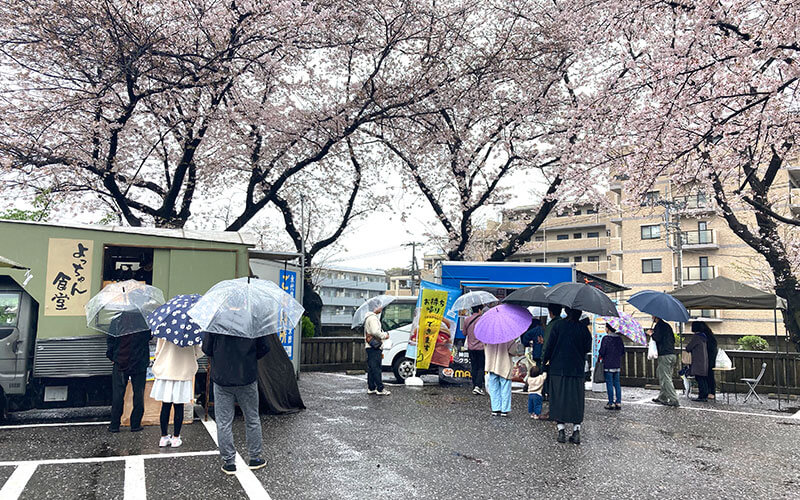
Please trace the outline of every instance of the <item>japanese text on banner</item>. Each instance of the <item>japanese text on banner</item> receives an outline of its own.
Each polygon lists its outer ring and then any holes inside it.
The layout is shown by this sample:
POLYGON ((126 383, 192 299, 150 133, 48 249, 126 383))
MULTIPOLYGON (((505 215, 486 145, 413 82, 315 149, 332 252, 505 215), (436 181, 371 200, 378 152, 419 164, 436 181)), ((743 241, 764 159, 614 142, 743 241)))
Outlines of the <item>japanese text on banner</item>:
POLYGON ((50 238, 48 246, 48 256, 45 289, 45 316, 84 316, 85 312, 84 308, 91 296, 92 260, 93 240, 79 240, 50 238))
POLYGON ((445 309, 447 304, 448 294, 446 291, 442 291, 423 288, 422 290, 420 316, 418 328, 416 366, 421 369, 428 369, 432 359, 445 309))
MULTIPOLYGON (((288 355, 289 359, 293 359, 294 336, 295 332, 294 325, 289 325, 288 319, 286 318, 285 314, 281 313, 281 330, 279 333, 279 338, 288 355)), ((296 272, 285 270, 279 270, 279 286, 288 294, 292 297, 295 297, 296 287, 296 272)))

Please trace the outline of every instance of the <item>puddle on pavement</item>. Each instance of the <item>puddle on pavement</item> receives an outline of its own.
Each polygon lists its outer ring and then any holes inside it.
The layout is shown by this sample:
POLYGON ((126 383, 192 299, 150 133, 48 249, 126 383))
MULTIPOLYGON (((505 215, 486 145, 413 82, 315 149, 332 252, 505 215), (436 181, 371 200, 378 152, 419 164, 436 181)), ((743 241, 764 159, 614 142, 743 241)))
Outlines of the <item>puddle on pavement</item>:
POLYGON ((453 452, 453 455, 467 460, 478 464, 485 464, 485 461, 483 459, 464 454, 463 454, 459 452, 453 452))

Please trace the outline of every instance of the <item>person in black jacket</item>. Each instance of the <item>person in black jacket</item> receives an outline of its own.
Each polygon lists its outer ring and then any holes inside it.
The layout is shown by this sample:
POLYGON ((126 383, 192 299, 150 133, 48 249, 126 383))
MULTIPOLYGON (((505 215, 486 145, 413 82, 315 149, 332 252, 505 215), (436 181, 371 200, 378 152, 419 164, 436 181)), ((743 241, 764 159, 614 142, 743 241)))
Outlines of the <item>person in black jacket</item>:
POLYGON ((213 382, 214 405, 220 454, 223 461, 222 472, 231 475, 236 473, 235 459, 236 453, 233 440, 232 426, 235 410, 234 404, 238 403, 244 415, 246 428, 246 438, 249 454, 248 468, 255 470, 265 466, 266 462, 261 456, 263 446, 261 424, 259 415, 258 370, 258 360, 266 355, 270 349, 265 336, 252 339, 207 332, 201 348, 211 361, 211 378, 213 382))
POLYGON ((110 328, 111 332, 123 331, 128 332, 136 329, 135 333, 130 333, 120 336, 108 335, 106 357, 113 362, 112 375, 112 409, 111 420, 108 430, 113 433, 119 432, 121 418, 123 411, 123 401, 126 387, 129 379, 131 383, 133 395, 130 422, 130 428, 133 433, 143 429, 141 423, 144 412, 144 391, 150 355, 149 344, 151 333, 140 313, 126 311, 116 316, 111 322, 110 328))
POLYGON ((566 307, 567 319, 555 324, 550 334, 544 356, 544 365, 549 365, 550 393, 550 418, 556 421, 558 433, 557 442, 566 443, 565 423, 573 423, 573 432, 569 440, 575 444, 580 444, 580 430, 584 415, 585 398, 584 367, 586 355, 591 349, 591 333, 580 321, 582 311, 566 307))
POLYGON ((675 343, 675 339, 673 330, 670 325, 661 319, 653 316, 654 325, 652 330, 648 330, 656 344, 658 356, 657 361, 657 375, 659 380, 660 392, 658 396, 652 401, 667 406, 678 407, 679 403, 672 379, 677 360, 674 347, 675 343))

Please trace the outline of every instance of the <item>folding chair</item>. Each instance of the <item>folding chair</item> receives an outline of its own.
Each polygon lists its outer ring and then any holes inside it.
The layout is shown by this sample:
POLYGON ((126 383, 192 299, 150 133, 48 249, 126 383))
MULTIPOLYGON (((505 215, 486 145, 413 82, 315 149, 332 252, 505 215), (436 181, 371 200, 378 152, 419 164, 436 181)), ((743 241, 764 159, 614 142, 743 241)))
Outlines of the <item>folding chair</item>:
POLYGON ((762 365, 761 370, 757 378, 743 378, 739 380, 746 383, 749 387, 749 391, 747 395, 744 399, 745 404, 750 396, 750 395, 754 395, 763 405, 763 401, 764 402, 756 392, 756 388, 760 382, 765 372, 767 365, 765 361, 762 365))

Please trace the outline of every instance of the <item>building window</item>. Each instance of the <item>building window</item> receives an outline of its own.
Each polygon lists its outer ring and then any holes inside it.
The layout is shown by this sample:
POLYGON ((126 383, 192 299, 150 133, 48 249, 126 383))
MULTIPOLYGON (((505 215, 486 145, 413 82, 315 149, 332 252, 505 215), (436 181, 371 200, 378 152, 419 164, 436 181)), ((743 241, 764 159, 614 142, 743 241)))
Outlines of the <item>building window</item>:
POLYGON ((573 262, 577 263, 581 263, 583 261, 582 256, 575 256, 573 260, 573 262))
POLYGON ((587 262, 599 262, 599 256, 595 255, 593 255, 587 257, 587 262))
POLYGON ((581 209, 576 209, 573 214, 573 215, 578 216, 580 216, 582 213, 581 209))
POLYGON ((586 213, 589 214, 597 214, 598 212, 599 211, 595 208, 587 208, 586 213))
POLYGON ((641 239, 645 240, 650 239, 660 239, 660 225, 646 225, 641 227, 641 239))
POLYGON ((658 191, 650 191, 645 194, 644 199, 645 204, 652 205, 650 204, 655 204, 656 202, 660 200, 660 192, 658 191))
POLYGON ((542 242, 544 239, 544 237, 542 236, 535 236, 535 237, 534 241, 538 242, 542 242))
POLYGON ((557 263, 568 263, 569 261, 570 260, 566 257, 558 257, 557 259, 557 263))
POLYGON ((544 258, 537 258, 536 261, 538 263, 543 263, 545 262, 544 258))
POLYGON ((570 235, 564 234, 559 234, 561 235, 557 235, 557 240, 568 240, 569 236, 570 235))
POLYGON ((599 238, 599 232, 588 232, 587 234, 587 238, 599 238))
POLYGON ((581 239, 582 237, 582 233, 574 233, 573 235, 573 239, 581 239))
POLYGON ((642 273, 646 274, 651 273, 662 273, 662 261, 659 257, 659 259, 642 259, 642 273))

